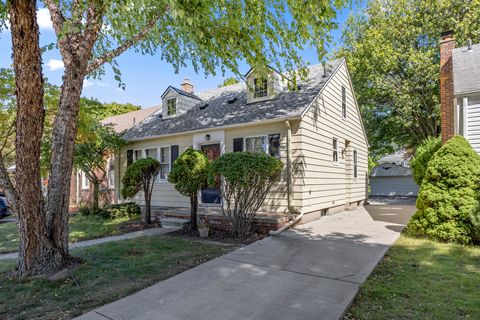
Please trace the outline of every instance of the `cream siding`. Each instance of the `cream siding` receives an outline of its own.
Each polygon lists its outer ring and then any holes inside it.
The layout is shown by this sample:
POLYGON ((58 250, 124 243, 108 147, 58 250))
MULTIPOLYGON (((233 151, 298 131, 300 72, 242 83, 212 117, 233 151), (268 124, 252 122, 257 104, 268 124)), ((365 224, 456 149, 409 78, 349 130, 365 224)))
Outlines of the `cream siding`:
POLYGON ((368 148, 358 108, 353 93, 345 62, 338 69, 319 96, 305 113, 300 125, 301 144, 296 151, 296 157, 303 162, 303 177, 298 177, 302 182, 303 187, 301 192, 302 210, 307 213, 363 200, 365 199, 365 182, 368 164, 368 148), (338 138, 338 163, 333 162, 332 138, 338 138), (342 115, 342 86, 346 87, 346 98, 347 114, 345 119, 342 115), (357 150, 357 178, 353 178, 353 150, 357 150), (346 141, 350 142, 346 149, 346 141))

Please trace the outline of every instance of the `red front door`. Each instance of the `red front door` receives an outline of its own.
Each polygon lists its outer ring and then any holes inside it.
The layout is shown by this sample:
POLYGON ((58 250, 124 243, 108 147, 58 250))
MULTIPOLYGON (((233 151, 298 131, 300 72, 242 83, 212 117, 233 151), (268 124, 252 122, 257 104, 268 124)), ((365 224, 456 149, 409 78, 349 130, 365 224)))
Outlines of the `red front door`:
MULTIPOLYGON (((201 191, 201 203, 220 203, 220 182, 218 181, 216 185, 212 187, 203 188, 201 191)), ((215 144, 201 145, 201 151, 205 153, 207 157, 211 161, 213 161, 220 157, 220 143, 215 144)))

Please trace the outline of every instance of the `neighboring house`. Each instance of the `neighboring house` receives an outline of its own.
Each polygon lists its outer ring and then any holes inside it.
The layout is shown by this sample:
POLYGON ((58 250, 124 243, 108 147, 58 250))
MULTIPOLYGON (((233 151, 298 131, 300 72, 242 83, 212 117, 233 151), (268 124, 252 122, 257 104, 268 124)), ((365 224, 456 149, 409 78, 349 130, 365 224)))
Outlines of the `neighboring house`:
POLYGON ((441 58, 440 62, 441 106, 441 111, 442 141, 444 142, 448 140, 456 134, 464 136, 470 143, 475 150, 480 154, 480 44, 471 44, 471 41, 466 47, 455 48, 455 41, 453 32, 443 32, 440 44, 440 52, 441 58))
POLYGON ((413 174, 412 170, 409 166, 410 158, 411 158, 405 150, 401 150, 393 154, 385 156, 378 161, 379 164, 373 168, 370 174, 370 196, 417 196, 419 189, 413 178, 413 174))
MULTIPOLYGON (((153 208, 172 207, 189 207, 189 199, 179 194, 167 179, 172 164, 179 154, 189 147, 203 150, 212 161, 224 153, 241 151, 264 152, 281 159, 285 165, 280 181, 272 188, 261 211, 270 213, 283 214, 300 210, 306 213, 325 213, 361 204, 366 197, 368 143, 345 59, 331 61, 323 67, 319 65, 310 66, 307 80, 301 81, 294 89, 290 79, 274 70, 262 75, 252 68, 246 75, 246 82, 219 88, 195 94, 193 84, 187 79, 181 84, 181 89, 169 86, 162 95, 163 113, 152 115, 126 132, 123 137, 129 142, 122 150, 117 160, 119 171, 118 182, 129 164, 137 159, 148 156, 158 159, 161 164, 161 172, 153 188, 152 204, 153 208)), ((199 192, 200 207, 220 206, 221 199, 217 188, 207 188, 199 192)), ((142 204, 143 197, 137 196, 135 200, 142 204)), ((119 187, 115 194, 119 198, 119 187)))
MULTIPOLYGON (((88 203, 91 199, 93 195, 93 186, 88 180, 83 172, 79 170, 72 173, 70 189, 70 210, 75 210, 80 205, 88 203)), ((155 106, 150 108, 142 109, 115 116, 109 117, 101 121, 102 124, 107 125, 111 125, 117 133, 121 133, 140 122, 153 113, 158 112, 161 108, 161 106, 155 106)), ((115 179, 114 175, 115 171, 115 162, 113 157, 108 159, 107 166, 107 176, 105 181, 101 184, 100 193, 100 200, 101 204, 110 204, 115 202, 114 192, 115 186, 114 187, 115 179)))

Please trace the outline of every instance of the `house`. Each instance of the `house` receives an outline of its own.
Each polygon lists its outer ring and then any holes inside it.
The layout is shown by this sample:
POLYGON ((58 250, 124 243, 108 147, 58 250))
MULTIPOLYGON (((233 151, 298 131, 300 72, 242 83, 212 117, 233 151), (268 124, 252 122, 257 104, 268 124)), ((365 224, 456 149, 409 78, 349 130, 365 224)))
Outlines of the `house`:
POLYGON ((384 157, 378 160, 378 165, 373 168, 370 174, 370 196, 418 196, 419 187, 415 182, 413 178, 413 172, 409 165, 411 156, 404 150, 399 150, 398 152, 384 157))
MULTIPOLYGON (((70 201, 69 210, 74 211, 81 205, 89 202, 93 195, 93 187, 82 171, 78 170, 73 172, 71 177, 70 192, 70 201)), ((161 108, 161 106, 154 106, 154 107, 142 109, 106 118, 100 122, 105 125, 111 125, 116 133, 121 133, 143 120, 154 112, 158 112, 161 108)), ((114 191, 114 174, 115 170, 114 163, 114 158, 109 158, 108 162, 107 179, 101 185, 100 200, 102 204, 110 204, 115 202, 114 191)))
MULTIPOLYGON (((195 93, 193 84, 187 78, 179 88, 170 85, 162 94, 162 113, 154 113, 127 131, 123 137, 129 142, 116 159, 119 170, 117 187, 127 167, 137 159, 144 157, 155 157, 161 164, 161 172, 154 186, 152 200, 152 208, 189 208, 189 199, 179 194, 167 179, 172 164, 181 152, 189 147, 203 150, 212 161, 224 153, 241 151, 264 152, 281 159, 285 165, 280 179, 272 189, 261 209, 262 213, 286 216, 301 211, 306 214, 324 214, 343 210, 348 207, 360 205, 366 199, 368 143, 345 60, 339 59, 326 64, 309 66, 308 77, 295 86, 290 78, 272 69, 263 72, 252 68, 245 76, 245 83, 240 83, 199 93, 195 93)), ((200 208, 220 208, 221 204, 218 188, 205 188, 199 194, 200 208)), ((141 203, 143 198, 139 195, 135 200, 141 203)), ((120 199, 118 187, 115 196, 120 199)))
POLYGON ((480 44, 472 44, 470 40, 467 46, 456 48, 456 43, 452 30, 442 33, 440 44, 440 54, 441 58, 440 63, 441 116, 442 142, 447 141, 456 134, 464 136, 470 143, 475 150, 480 154, 480 44))

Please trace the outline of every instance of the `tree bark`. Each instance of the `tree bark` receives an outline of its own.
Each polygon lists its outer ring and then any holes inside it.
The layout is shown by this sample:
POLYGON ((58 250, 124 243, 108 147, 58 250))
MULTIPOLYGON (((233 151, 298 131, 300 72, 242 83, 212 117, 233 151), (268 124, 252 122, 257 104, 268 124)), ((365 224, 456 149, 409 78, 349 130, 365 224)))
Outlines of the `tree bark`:
POLYGON ((20 236, 18 267, 17 271, 20 276, 52 273, 63 267, 65 259, 48 239, 44 212, 39 161, 44 116, 43 99, 43 79, 41 65, 41 51, 39 47, 39 38, 38 25, 36 19, 36 0, 11 0, 9 8, 15 76, 17 106, 16 129, 16 171, 15 178, 16 190, 21 190, 17 195, 17 211, 18 215, 17 224, 20 236))
POLYGON ((95 179, 93 183, 93 189, 92 208, 94 212, 95 212, 99 210, 99 194, 100 182, 97 180, 99 179, 95 179))
POLYGON ((150 182, 147 182, 144 187, 145 210, 144 214, 142 216, 142 223, 146 224, 150 224, 151 222, 151 199, 150 182))
POLYGON ((191 211, 190 224, 190 229, 194 231, 196 231, 198 227, 197 224, 197 216, 198 202, 198 198, 197 194, 195 194, 190 196, 191 211))

